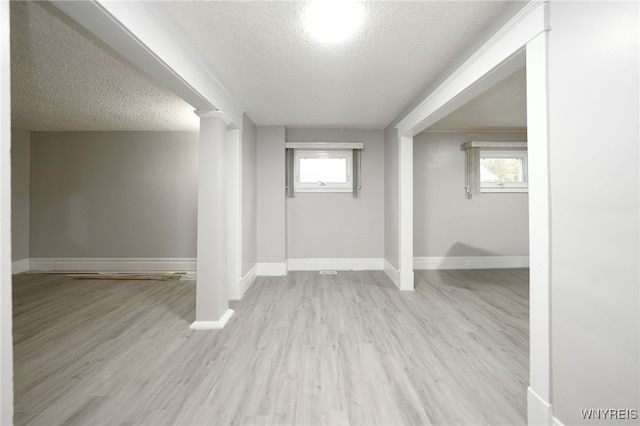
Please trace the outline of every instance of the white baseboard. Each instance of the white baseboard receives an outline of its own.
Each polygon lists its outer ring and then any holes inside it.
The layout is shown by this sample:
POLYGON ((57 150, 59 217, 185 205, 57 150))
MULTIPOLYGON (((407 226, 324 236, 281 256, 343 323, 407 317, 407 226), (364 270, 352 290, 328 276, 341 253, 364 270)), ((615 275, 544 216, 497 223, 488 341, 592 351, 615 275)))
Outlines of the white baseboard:
POLYGON ((400 274, 399 270, 394 267, 385 259, 384 262, 384 270, 385 272, 396 286, 400 289, 400 274))
POLYGON ((529 256, 453 256, 449 257, 418 257, 414 258, 414 270, 436 270, 459 269, 489 269, 524 268, 529 266, 529 256))
POLYGON ((280 276, 287 275, 288 268, 287 267, 287 261, 282 263, 258 263, 256 266, 256 276, 280 276))
POLYGON ((196 258, 33 258, 29 260, 30 270, 35 271, 196 271, 196 258))
MULTIPOLYGON (((552 426, 552 406, 529 387, 527 388, 528 425, 535 426, 552 426)), ((554 425, 556 419, 554 417, 554 425)))
POLYGON ((247 290, 253 283, 257 277, 257 263, 241 278, 238 281, 238 290, 240 294, 231 295, 229 300, 241 300, 247 290))
POLYGON ((12 274, 18 274, 29 271, 30 269, 30 260, 28 259, 21 259, 23 260, 13 261, 12 264, 12 274))
POLYGON ((216 321, 195 321, 190 325, 189 329, 194 330, 205 330, 222 329, 230 319, 234 313, 233 309, 228 309, 223 315, 220 320, 216 321))
POLYGON ((351 270, 355 271, 370 270, 384 270, 384 259, 380 258, 296 258, 292 259, 288 259, 288 271, 311 271, 332 270, 347 271, 351 270))

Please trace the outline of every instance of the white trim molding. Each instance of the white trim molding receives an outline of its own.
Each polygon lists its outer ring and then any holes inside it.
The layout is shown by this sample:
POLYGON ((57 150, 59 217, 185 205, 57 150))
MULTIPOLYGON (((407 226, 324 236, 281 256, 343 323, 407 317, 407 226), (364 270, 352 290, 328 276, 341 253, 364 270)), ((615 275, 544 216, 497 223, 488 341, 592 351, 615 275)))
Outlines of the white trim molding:
POLYGON ((30 269, 30 260, 28 259, 21 259, 23 260, 13 261, 12 264, 12 275, 18 274, 29 271, 30 269))
POLYGON ((372 270, 384 270, 384 259, 380 258, 296 258, 292 259, 288 259, 288 271, 311 271, 332 270, 347 271, 351 270, 355 271, 372 270))
POLYGON ((364 143, 360 142, 285 142, 285 148, 290 149, 302 149, 325 150, 331 150, 335 149, 339 150, 350 149, 364 149, 364 143))
POLYGON ((258 263, 256 266, 256 276, 282 276, 287 275, 288 271, 287 262, 283 262, 281 263, 258 263))
POLYGON ((230 300, 241 300, 247 290, 253 283, 257 277, 257 273, 258 265, 256 264, 242 277, 238 281, 238 288, 239 294, 234 294, 230 295, 230 300))
POLYGON ((37 271, 143 271, 196 271, 196 259, 192 258, 33 258, 29 260, 30 270, 37 271))
POLYGON ((400 274, 399 270, 394 267, 389 261, 385 259, 384 262, 384 271, 394 284, 400 289, 400 274))
POLYGON ((447 256, 443 257, 418 257, 414 258, 414 270, 439 270, 462 269, 496 269, 519 268, 524 268, 529 267, 529 256, 447 256))
POLYGON ((222 329, 227 323, 234 313, 233 309, 227 309, 219 321, 194 321, 189 327, 189 329, 194 330, 209 330, 222 329))
POLYGON ((527 424, 533 426, 552 426, 552 406, 535 392, 531 387, 528 387, 527 392, 527 399, 528 415, 527 424))

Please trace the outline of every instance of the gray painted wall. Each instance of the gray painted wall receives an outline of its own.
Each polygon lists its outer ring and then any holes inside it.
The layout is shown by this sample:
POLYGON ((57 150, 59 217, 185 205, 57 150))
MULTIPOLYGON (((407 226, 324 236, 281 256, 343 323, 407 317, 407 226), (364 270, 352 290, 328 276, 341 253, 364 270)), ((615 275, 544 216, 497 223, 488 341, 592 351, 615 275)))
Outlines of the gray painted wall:
POLYGON ((383 258, 384 251, 384 133, 380 130, 287 129, 286 137, 288 142, 364 142, 364 148, 362 155, 362 189, 360 198, 353 198, 352 193, 297 193, 294 198, 287 198, 287 248, 288 258, 383 258))
POLYGON ((250 118, 245 114, 243 117, 242 152, 242 264, 241 271, 243 276, 251 270, 257 264, 257 128, 250 118))
POLYGON ((198 170, 198 134, 191 132, 31 132, 31 258, 194 258, 196 254, 196 229, 198 170))
POLYGON ((403 119, 441 84, 487 41, 527 4, 527 2, 513 2, 505 12, 488 26, 481 35, 462 52, 443 72, 439 74, 423 92, 415 97, 414 101, 407 105, 385 129, 385 253, 384 258, 395 268, 399 268, 399 188, 399 142, 395 126, 403 119))
POLYGON ((414 137, 414 257, 445 256, 487 256, 491 255, 524 256, 529 254, 528 193, 484 193, 474 196, 472 200, 467 200, 464 193, 465 177, 465 156, 459 145, 470 140, 503 141, 526 141, 526 133, 513 134, 484 134, 480 135, 458 134, 420 134, 414 137))
POLYGON ((579 409, 596 408, 640 409, 640 391, 639 244, 639 115, 639 6, 637 2, 552 2, 549 41, 550 174, 551 187, 552 255, 552 376, 554 413, 563 424, 637 424, 638 420, 618 420, 606 421, 582 420, 579 409))
POLYGON ((11 130, 11 203, 12 225, 11 229, 12 235, 12 262, 29 258, 29 246, 30 188, 30 131, 13 128, 11 130))
POLYGON ((285 180, 285 126, 268 126, 266 127, 258 127, 257 134, 257 205, 258 209, 257 226, 257 254, 259 263, 282 263, 286 261, 286 223, 285 180))
POLYGON ((384 132, 385 140, 384 171, 385 180, 384 181, 385 194, 384 217, 384 258, 395 268, 399 268, 399 161, 399 141, 395 127, 390 126, 384 132))

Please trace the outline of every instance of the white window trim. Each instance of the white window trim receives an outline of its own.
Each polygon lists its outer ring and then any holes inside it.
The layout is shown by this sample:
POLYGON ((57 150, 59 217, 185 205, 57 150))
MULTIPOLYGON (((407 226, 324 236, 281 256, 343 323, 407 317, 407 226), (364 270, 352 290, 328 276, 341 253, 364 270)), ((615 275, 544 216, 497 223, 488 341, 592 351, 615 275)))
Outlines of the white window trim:
POLYGON ((337 149, 325 150, 295 149, 294 152, 294 192, 344 192, 346 193, 353 192, 353 151, 348 149, 336 150, 337 149), (300 182, 300 158, 346 158, 346 163, 347 183, 312 183, 300 182))
MULTIPOLYGON (((522 153, 526 156, 527 150, 527 142, 504 142, 482 141, 467 141, 461 145, 461 150, 465 152, 465 196, 468 200, 472 199, 473 195, 478 195, 483 192, 528 192, 528 182, 526 188, 519 183, 519 188, 512 185, 495 185, 495 187, 490 189, 486 187, 482 190, 480 179, 480 165, 481 151, 499 152, 522 153)), ((527 179, 527 171, 523 170, 527 179)), ((527 166, 525 161, 525 169, 527 166)))
POLYGON ((494 193, 517 192, 528 192, 528 164, 527 151, 522 149, 508 150, 480 149, 480 158, 518 158, 522 159, 523 169, 523 182, 508 182, 502 183, 480 182, 480 193, 494 193))

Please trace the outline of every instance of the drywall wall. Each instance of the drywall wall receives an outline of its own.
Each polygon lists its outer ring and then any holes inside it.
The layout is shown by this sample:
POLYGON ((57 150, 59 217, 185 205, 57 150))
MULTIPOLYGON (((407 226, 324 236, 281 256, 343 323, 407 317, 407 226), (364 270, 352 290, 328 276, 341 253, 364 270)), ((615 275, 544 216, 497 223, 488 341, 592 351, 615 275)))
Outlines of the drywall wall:
POLYGON ((29 239, 30 195, 30 131, 13 128, 11 130, 11 214, 12 220, 11 224, 12 240, 12 261, 24 260, 29 258, 29 239))
POLYGON ((31 258, 194 258, 196 254, 196 230, 198 175, 198 133, 190 132, 31 132, 31 258))
POLYGON ((640 374, 639 261, 640 256, 639 237, 639 115, 639 4, 635 2, 552 2, 550 6, 551 30, 549 34, 549 92, 552 271, 551 304, 552 330, 551 334, 553 406, 555 416, 564 424, 637 424, 639 419, 593 420, 582 419, 581 409, 640 409, 640 374))
POLYGON ((526 134, 484 134, 480 135, 460 134, 422 133, 414 137, 414 257, 447 256, 528 256, 528 193, 482 193, 469 200, 465 198, 465 153, 459 149, 461 144, 470 140, 503 141, 526 141, 526 134))
POLYGON ((257 135, 257 203, 258 210, 257 225, 257 255, 259 263, 271 263, 284 264, 286 260, 286 226, 285 179, 285 126, 267 126, 258 128, 257 135))
POLYGON ((257 264, 257 128, 250 118, 246 114, 243 116, 242 143, 242 259, 241 272, 243 276, 251 270, 257 264))
POLYGON ((358 130, 304 129, 288 128, 286 134, 287 142, 364 142, 361 160, 362 170, 362 187, 360 197, 355 199, 352 193, 296 193, 295 198, 287 198, 287 253, 289 259, 342 258, 382 258, 384 254, 384 135, 382 130, 358 130))
POLYGON ((385 193, 384 216, 384 256, 386 261, 393 267, 399 269, 399 141, 395 127, 390 126, 385 130, 384 155, 384 187, 385 193))

